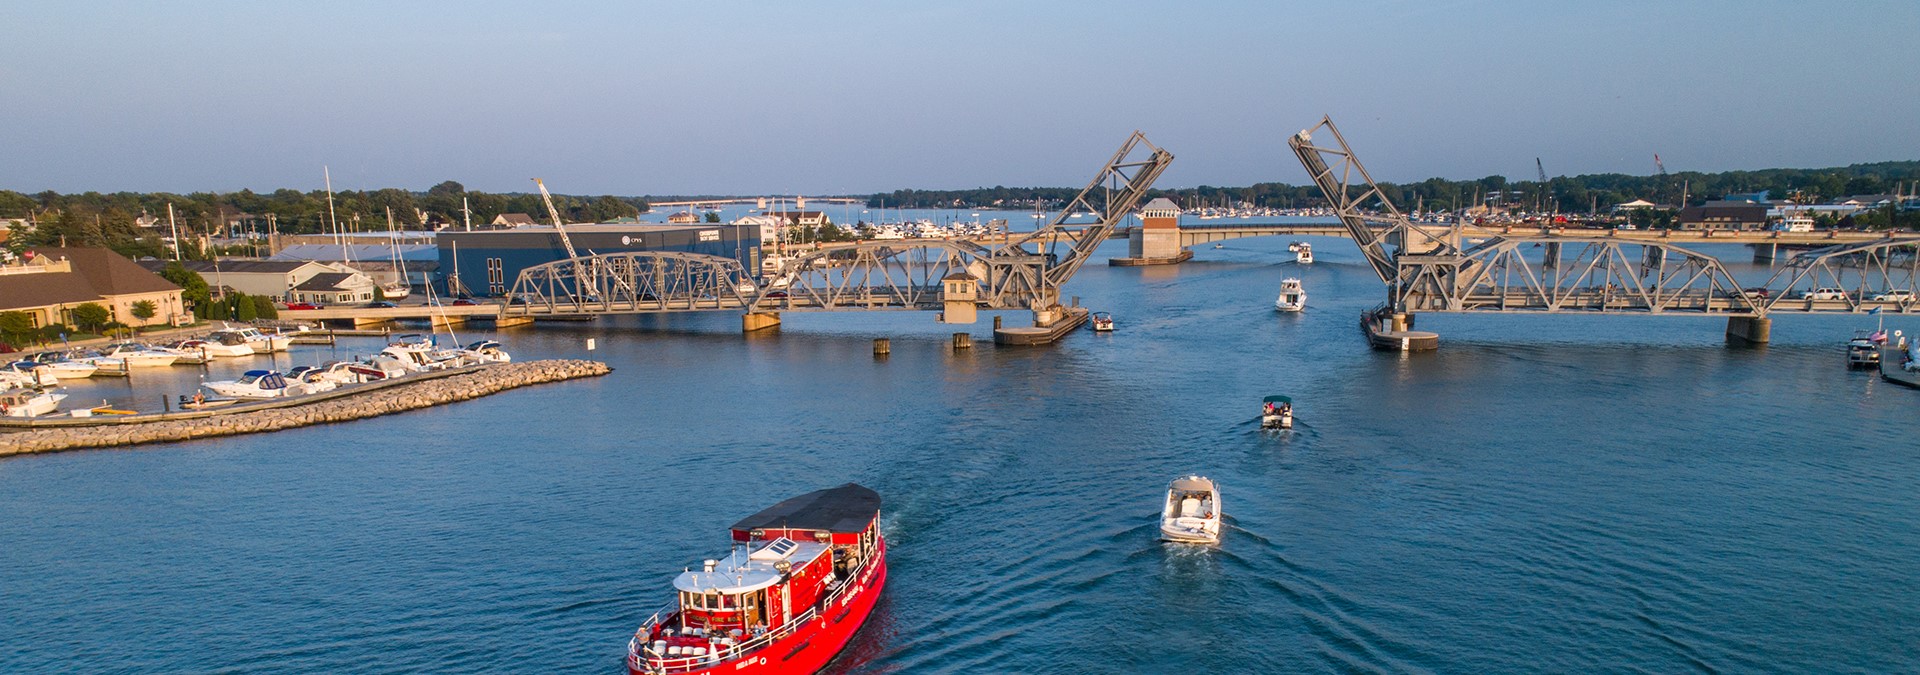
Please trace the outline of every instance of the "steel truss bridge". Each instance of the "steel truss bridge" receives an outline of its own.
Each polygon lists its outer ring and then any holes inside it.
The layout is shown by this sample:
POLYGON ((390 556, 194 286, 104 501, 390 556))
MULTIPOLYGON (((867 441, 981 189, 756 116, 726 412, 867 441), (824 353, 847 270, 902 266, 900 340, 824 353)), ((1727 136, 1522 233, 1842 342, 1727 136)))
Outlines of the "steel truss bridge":
POLYGON ((511 289, 504 315, 554 318, 685 311, 738 311, 748 314, 745 326, 772 325, 781 311, 938 310, 959 302, 978 308, 1033 310, 1037 324, 1048 324, 1061 309, 1061 288, 1168 167, 1173 156, 1135 131, 1070 204, 1043 227, 1029 233, 1017 233, 1002 240, 899 240, 866 242, 815 251, 787 259, 776 273, 759 280, 733 258, 681 252, 645 251, 585 255, 524 269, 511 289), (1098 213, 1098 222, 1067 227, 1063 221, 1073 212, 1098 213))
POLYGON ((1837 244, 1796 253, 1759 286, 1739 283, 1718 259, 1663 239, 1567 233, 1499 234, 1467 246, 1465 242, 1487 236, 1483 230, 1468 231, 1458 224, 1415 223, 1401 213, 1369 175, 1329 117, 1290 138, 1288 144, 1331 205, 1342 226, 1388 289, 1387 310, 1400 315, 1422 312, 1503 312, 1689 315, 1726 315, 1729 338, 1752 342, 1767 342, 1773 313, 1860 313, 1873 309, 1902 314, 1920 313, 1920 236, 1894 236, 1837 244), (1807 293, 1820 288, 1838 292, 1807 293))

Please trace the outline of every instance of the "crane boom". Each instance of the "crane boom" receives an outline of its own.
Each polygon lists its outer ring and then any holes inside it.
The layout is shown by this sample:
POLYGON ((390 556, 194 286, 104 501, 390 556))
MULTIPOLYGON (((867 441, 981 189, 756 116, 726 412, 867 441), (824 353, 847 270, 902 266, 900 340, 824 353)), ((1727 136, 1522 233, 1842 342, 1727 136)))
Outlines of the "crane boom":
POLYGON ((1543 185, 1548 182, 1548 178, 1544 171, 1544 168, 1540 158, 1536 156, 1536 165, 1539 182, 1543 185))
POLYGON ((541 178, 532 178, 539 188, 546 208, 551 218, 569 259, 578 257, 575 249, 571 242, 549 192, 541 178))

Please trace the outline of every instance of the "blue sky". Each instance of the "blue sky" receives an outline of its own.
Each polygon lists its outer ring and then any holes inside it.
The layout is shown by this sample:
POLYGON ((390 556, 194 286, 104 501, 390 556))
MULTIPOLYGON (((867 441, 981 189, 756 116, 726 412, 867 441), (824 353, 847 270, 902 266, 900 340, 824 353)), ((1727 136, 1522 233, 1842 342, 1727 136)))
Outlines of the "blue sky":
POLYGON ((321 165, 331 165, 336 187, 423 189, 448 178, 485 191, 527 191, 536 175, 563 193, 664 194, 863 193, 902 187, 1079 186, 1134 128, 1178 156, 1162 186, 1306 181, 1283 138, 1330 113, 1379 179, 1531 177, 1537 155, 1550 173, 1651 172, 1654 152, 1674 171, 1831 166, 1920 156, 1920 4, 1909 0, 1826 2, 1479 1, 1215 2, 521 2, 61 2, 0 5, 0 189, 182 191, 320 187, 321 165))

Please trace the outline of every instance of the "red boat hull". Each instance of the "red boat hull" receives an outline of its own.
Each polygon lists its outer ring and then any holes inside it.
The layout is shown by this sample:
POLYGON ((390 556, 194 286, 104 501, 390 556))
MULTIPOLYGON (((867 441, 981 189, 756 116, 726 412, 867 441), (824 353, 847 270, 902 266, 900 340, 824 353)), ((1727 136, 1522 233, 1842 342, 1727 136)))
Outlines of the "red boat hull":
MULTIPOLYGON (((800 627, 791 635, 744 656, 717 662, 708 668, 693 670, 675 670, 673 675, 810 675, 826 667, 851 641, 870 616, 885 586, 887 574, 885 539, 878 539, 878 553, 858 583, 859 587, 845 597, 843 601, 827 608, 823 616, 811 620, 809 626, 800 627)), ((630 675, 653 675, 655 671, 649 670, 643 663, 628 663, 630 675)))

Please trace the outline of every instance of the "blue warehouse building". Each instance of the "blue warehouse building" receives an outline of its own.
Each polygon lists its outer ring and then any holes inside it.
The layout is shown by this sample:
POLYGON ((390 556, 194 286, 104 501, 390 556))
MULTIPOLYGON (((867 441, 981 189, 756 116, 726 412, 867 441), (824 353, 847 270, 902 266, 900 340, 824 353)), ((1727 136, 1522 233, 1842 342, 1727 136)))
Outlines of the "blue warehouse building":
MULTIPOLYGON (((501 296, 510 291, 522 270, 567 258, 565 247, 554 227, 523 227, 499 230, 463 231, 441 231, 437 237, 440 277, 449 295, 501 296)), ((697 225, 621 224, 567 225, 566 231, 578 255, 650 251, 690 252, 737 259, 749 270, 758 270, 761 257, 760 227, 713 223, 697 225)))

